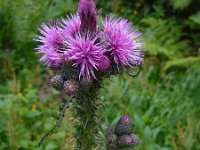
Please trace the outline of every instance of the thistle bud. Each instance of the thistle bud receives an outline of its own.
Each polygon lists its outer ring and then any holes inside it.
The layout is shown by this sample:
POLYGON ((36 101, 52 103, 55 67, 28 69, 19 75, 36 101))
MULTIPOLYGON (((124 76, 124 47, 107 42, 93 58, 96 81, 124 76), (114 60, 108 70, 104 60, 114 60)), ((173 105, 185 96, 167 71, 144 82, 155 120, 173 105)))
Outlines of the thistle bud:
POLYGON ((115 128, 116 127, 109 127, 111 128, 107 128, 105 132, 106 137, 107 137, 112 134, 114 134, 115 128))
POLYGON ((123 123, 131 124, 131 118, 127 115, 122 116, 118 121, 117 124, 125 124, 123 123))
POLYGON ((120 136, 118 140, 118 144, 119 148, 131 148, 135 146, 136 146, 134 139, 131 135, 122 135, 124 136, 120 136))
POLYGON ((52 77, 49 82, 49 85, 53 87, 57 90, 62 90, 63 89, 63 85, 64 81, 61 75, 57 75, 53 77, 52 77))
POLYGON ((117 141, 118 139, 117 135, 113 134, 110 134, 107 138, 107 143, 108 149, 116 149, 117 145, 117 141))
POLYGON ((119 137, 120 136, 124 134, 131 134, 132 133, 132 129, 131 118, 127 115, 126 115, 122 117, 118 120, 115 130, 115 135, 116 133, 119 137))
POLYGON ((80 0, 78 8, 78 13, 80 17, 81 21, 81 30, 84 31, 86 30, 95 31, 97 30, 97 24, 96 9, 95 5, 93 1, 94 0, 80 0))
POLYGON ((138 135, 132 134, 131 133, 131 137, 133 141, 133 146, 135 146, 140 143, 140 139, 138 135))
POLYGON ((64 82, 64 87, 63 85, 65 93, 68 95, 72 95, 76 94, 78 86, 77 82, 73 80, 69 80, 64 82))
POLYGON ((99 61, 99 64, 98 69, 102 71, 104 71, 108 69, 109 69, 110 65, 110 61, 108 57, 106 56, 102 56, 99 61))
POLYGON ((117 134, 119 136, 126 134, 131 134, 132 132, 132 126, 129 124, 120 124, 116 126, 115 130, 115 134, 117 134))

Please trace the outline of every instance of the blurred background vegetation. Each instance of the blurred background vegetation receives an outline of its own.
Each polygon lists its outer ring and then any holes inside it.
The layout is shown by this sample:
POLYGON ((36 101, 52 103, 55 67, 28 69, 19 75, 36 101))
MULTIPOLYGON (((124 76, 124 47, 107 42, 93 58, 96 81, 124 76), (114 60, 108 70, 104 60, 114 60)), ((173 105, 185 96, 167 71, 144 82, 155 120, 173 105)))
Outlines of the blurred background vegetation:
MULTIPOLYGON (((101 108, 101 118, 104 126, 108 126, 114 124, 119 117, 124 114, 128 114, 132 117, 135 126, 134 130, 142 139, 141 143, 136 150, 200 150, 200 7, 200 0, 95 0, 98 9, 102 8, 102 16, 110 13, 127 18, 134 23, 135 27, 143 32, 143 39, 145 42, 146 55, 141 74, 136 78, 133 79, 125 75, 122 77, 113 77, 109 80, 105 80, 105 89, 102 90, 101 97, 105 107, 101 108)), ((78 0, 0 0, 0 150, 35 150, 39 149, 50 150, 68 150, 72 149, 73 143, 73 132, 71 114, 71 110, 67 111, 65 119, 56 134, 49 138, 40 149, 37 145, 40 137, 50 129, 55 122, 60 102, 59 94, 48 86, 48 80, 51 75, 51 73, 37 62, 38 58, 34 50, 36 43, 32 40, 38 33, 37 28, 42 22, 46 22, 51 18, 59 18, 76 11, 78 0)))

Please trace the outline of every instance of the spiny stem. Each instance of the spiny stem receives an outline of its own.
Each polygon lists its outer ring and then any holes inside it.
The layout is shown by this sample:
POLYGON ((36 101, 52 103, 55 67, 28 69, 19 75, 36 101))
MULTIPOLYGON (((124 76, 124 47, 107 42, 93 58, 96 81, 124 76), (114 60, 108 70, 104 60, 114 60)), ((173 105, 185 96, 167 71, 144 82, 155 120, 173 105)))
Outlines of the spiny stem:
POLYGON ((96 136, 97 136, 100 123, 99 122, 99 118, 98 114, 99 110, 98 93, 101 86, 101 82, 96 82, 88 89, 86 89, 82 88, 80 92, 75 105, 76 106, 75 108, 76 110, 75 117, 79 119, 79 121, 77 125, 75 126, 77 131, 75 137, 77 140, 77 149, 88 150, 93 150, 96 146, 97 145, 96 140, 96 136))
POLYGON ((67 100, 62 101, 65 103, 61 106, 59 115, 57 119, 56 123, 53 128, 42 137, 39 143, 39 147, 41 145, 46 138, 54 133, 60 125, 64 117, 64 115, 66 111, 67 108, 69 108, 71 99, 74 97, 72 96, 67 100))

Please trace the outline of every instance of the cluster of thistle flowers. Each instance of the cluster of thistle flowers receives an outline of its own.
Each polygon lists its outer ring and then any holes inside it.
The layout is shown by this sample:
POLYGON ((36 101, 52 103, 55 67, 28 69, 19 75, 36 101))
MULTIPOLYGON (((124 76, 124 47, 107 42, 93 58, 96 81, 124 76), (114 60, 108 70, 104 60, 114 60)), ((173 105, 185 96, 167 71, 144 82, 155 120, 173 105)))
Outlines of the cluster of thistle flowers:
POLYGON ((63 85, 67 86, 65 90, 71 89, 67 92, 74 92, 76 85, 68 86, 72 83, 77 82, 80 84, 92 83, 102 77, 107 77, 113 74, 122 73, 127 68, 132 68, 142 63, 143 59, 143 51, 139 49, 143 44, 139 38, 141 33, 132 28, 132 23, 125 19, 121 18, 115 19, 112 15, 108 15, 105 19, 97 15, 95 5, 93 0, 80 0, 78 10, 78 12, 69 16, 65 19, 58 20, 54 22, 43 23, 39 29, 41 35, 37 36, 35 40, 41 43, 35 50, 43 56, 39 59, 44 65, 56 71, 57 76, 53 77, 50 83, 58 89, 62 89, 63 85), (96 24, 98 19, 101 20, 101 25, 96 24), (62 84, 55 85, 55 84, 60 83, 62 84))
POLYGON ((133 134, 132 133, 132 126, 131 119, 128 115, 124 115, 126 116, 121 117, 118 121, 115 127, 108 128, 106 131, 107 146, 109 150, 124 149, 130 148, 134 148, 139 142, 139 137, 137 135, 133 134))

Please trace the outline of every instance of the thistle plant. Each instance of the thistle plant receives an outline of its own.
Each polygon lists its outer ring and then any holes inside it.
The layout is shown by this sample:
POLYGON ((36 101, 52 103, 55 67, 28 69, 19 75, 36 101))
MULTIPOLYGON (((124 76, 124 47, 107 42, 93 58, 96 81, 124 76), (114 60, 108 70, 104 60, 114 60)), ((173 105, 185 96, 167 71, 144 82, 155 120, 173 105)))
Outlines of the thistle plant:
POLYGON ((44 66, 54 70, 55 75, 49 82, 51 86, 65 94, 66 98, 60 108, 60 114, 56 124, 52 130, 42 137, 40 144, 41 144, 45 138, 53 133, 60 125, 66 109, 71 106, 73 107, 73 114, 76 121, 74 126, 76 130, 75 136, 77 149, 90 150, 96 146, 96 138, 101 125, 99 117, 99 108, 101 104, 98 95, 100 90, 103 85, 103 79, 108 78, 112 75, 127 73, 132 76, 138 75, 127 72, 131 69, 134 70, 137 66, 141 66, 143 59, 143 51, 140 49, 143 44, 140 40, 140 34, 142 33, 132 28, 132 23, 125 19, 121 18, 115 19, 113 15, 109 15, 104 18, 98 15, 97 14, 95 5, 93 0, 80 0, 77 12, 69 16, 65 19, 55 20, 57 21, 51 21, 46 24, 44 23, 39 27, 40 35, 35 38, 35 40, 41 43, 35 50, 42 56, 39 60, 44 66), (97 24, 99 18, 101 21, 101 25, 97 24))

